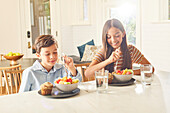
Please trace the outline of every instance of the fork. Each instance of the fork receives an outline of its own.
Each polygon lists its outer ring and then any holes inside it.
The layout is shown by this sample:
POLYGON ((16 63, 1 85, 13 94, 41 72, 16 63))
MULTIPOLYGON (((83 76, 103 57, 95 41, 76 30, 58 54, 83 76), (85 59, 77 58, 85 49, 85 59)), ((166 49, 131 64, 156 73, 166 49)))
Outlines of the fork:
POLYGON ((68 78, 68 73, 67 69, 65 65, 65 61, 64 58, 65 54, 63 52, 62 55, 62 59, 65 70, 67 75, 66 75, 68 78))

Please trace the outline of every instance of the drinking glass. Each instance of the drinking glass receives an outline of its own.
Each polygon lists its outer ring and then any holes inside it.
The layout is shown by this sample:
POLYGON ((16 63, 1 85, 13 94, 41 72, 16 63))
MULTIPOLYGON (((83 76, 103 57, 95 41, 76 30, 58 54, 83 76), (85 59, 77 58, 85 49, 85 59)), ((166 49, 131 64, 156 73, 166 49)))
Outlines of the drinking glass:
POLYGON ((148 64, 143 64, 143 66, 142 64, 140 68, 141 72, 141 80, 144 85, 151 85, 151 84, 153 80, 153 69, 152 65, 148 64))
POLYGON ((110 73, 106 70, 101 71, 103 70, 98 70, 100 71, 95 71, 95 76, 96 84, 96 88, 98 93, 106 93, 108 88, 108 73, 110 73))

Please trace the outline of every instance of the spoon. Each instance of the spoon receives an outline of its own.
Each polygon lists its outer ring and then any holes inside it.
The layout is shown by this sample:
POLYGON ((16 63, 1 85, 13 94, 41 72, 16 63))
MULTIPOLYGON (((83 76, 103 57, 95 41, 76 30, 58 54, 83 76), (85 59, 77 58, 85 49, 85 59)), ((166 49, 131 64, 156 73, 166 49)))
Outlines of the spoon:
POLYGON ((63 52, 62 54, 62 58, 63 64, 65 68, 66 73, 67 75, 66 76, 68 77, 68 73, 67 69, 65 65, 65 61, 64 58, 65 54, 63 52))

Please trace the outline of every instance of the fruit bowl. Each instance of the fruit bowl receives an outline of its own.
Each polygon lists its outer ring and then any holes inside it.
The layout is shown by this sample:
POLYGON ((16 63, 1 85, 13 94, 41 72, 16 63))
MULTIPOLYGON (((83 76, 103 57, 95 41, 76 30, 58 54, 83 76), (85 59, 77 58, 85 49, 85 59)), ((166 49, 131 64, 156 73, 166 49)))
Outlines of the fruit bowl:
POLYGON ((74 90, 78 87, 78 83, 73 83, 75 84, 55 84, 56 88, 64 92, 70 92, 74 90))
POLYGON ((8 60, 14 60, 14 61, 18 60, 23 57, 23 54, 16 56, 8 56, 4 55, 4 59, 5 58, 8 60))
POLYGON ((114 74, 115 79, 119 82, 127 82, 131 80, 132 78, 132 74, 128 75, 122 75, 114 74))
POLYGON ((13 65, 18 64, 16 61, 23 57, 25 55, 21 54, 20 55, 14 56, 10 56, 4 55, 4 59, 5 58, 8 60, 10 60, 10 64, 13 65))
POLYGON ((78 87, 78 84, 79 80, 78 79, 74 79, 70 77, 68 78, 66 75, 65 77, 56 79, 54 82, 55 85, 57 89, 58 89, 64 92, 70 92, 74 90, 78 87))
POLYGON ((131 80, 133 75, 133 71, 130 69, 126 69, 121 71, 119 70, 115 70, 117 71, 112 73, 115 79, 119 82, 127 82, 131 80))

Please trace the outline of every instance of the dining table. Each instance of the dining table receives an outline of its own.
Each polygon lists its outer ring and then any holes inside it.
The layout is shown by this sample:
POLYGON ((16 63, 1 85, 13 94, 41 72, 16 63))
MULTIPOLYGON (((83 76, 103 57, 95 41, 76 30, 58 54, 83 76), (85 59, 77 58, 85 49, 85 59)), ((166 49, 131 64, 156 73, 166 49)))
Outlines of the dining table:
POLYGON ((44 96, 39 93, 38 94, 39 90, 32 91, 14 94, 2 96, 0 96, 0 113, 58 113, 113 113, 170 113, 170 72, 158 71, 154 73, 154 77, 153 81, 151 85, 143 85, 141 82, 141 77, 136 75, 132 75, 135 80, 134 83, 130 85, 120 86, 108 86, 108 89, 106 93, 97 93, 95 79, 94 81, 82 82, 79 83, 78 87, 81 91, 76 95, 65 98, 52 98, 49 96, 44 96))

